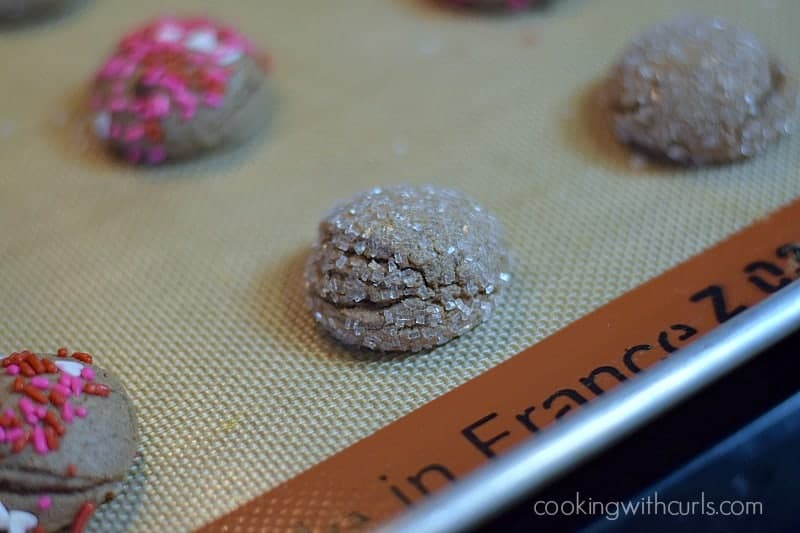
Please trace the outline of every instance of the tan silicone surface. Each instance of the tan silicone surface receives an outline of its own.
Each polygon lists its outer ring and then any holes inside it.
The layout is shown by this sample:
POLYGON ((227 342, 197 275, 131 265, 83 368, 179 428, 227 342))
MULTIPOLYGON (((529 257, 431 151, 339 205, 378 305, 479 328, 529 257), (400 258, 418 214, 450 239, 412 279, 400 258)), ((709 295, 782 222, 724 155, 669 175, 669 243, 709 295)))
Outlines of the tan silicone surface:
POLYGON ((101 364, 119 374, 132 395, 141 423, 142 453, 123 495, 96 513, 91 531, 183 531, 202 525, 523 349, 598 306, 800 195, 800 136, 791 137, 754 162, 700 171, 632 167, 629 152, 612 141, 590 103, 593 88, 629 38, 647 25, 687 10, 724 16, 756 33, 795 73, 800 72, 800 3, 792 0, 557 1, 546 11, 511 17, 460 15, 414 0, 283 1, 249 0, 91 0, 61 20, 0 31, 0 63, 4 70, 0 122, 0 350, 52 350, 61 345, 93 353, 101 364), (512 286, 491 322, 440 349, 406 358, 373 358, 344 350, 318 330, 303 306, 301 281, 304 253, 327 206, 362 189, 395 182, 430 183, 460 188, 492 210, 505 223, 514 257, 512 286), (274 55, 275 114, 267 133, 239 151, 157 170, 126 167, 110 158, 87 138, 79 104, 86 83, 119 34, 159 12, 188 12, 206 12, 237 25, 274 55))

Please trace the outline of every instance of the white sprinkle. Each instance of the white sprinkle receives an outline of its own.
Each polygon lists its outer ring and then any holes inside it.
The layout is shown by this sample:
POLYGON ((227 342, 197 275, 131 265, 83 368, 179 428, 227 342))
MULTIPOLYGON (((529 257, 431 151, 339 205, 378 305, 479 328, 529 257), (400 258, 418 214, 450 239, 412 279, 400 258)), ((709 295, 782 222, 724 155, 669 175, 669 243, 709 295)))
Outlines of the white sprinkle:
POLYGON ((38 524, 38 520, 36 516, 26 511, 13 510, 9 510, 0 502, 0 529, 13 533, 24 533, 35 528, 38 524))
POLYGON ((111 123, 111 117, 109 113, 105 112, 101 112, 96 115, 93 122, 93 126, 95 134, 102 140, 108 139, 111 123))
POLYGON ((190 49, 195 51, 209 53, 213 51, 217 48, 218 44, 215 32, 211 30, 198 30, 189 34, 185 42, 185 46, 190 49))
POLYGON ((164 42, 177 42, 182 38, 184 34, 183 30, 179 26, 172 24, 165 24, 158 29, 155 37, 157 41, 164 42))
POLYGON ((75 377, 79 377, 84 367, 80 362, 74 361, 57 360, 53 363, 62 371, 70 375, 75 377))
POLYGON ((226 48, 222 50, 218 50, 219 54, 217 61, 218 64, 222 66, 227 66, 232 64, 242 58, 243 54, 242 50, 234 48, 226 48))

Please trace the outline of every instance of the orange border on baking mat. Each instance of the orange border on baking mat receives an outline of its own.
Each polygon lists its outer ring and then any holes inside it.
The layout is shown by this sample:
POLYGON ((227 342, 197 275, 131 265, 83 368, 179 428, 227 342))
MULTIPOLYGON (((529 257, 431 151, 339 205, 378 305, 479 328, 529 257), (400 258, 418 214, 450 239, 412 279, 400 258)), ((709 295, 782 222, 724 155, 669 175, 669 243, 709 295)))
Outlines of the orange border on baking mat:
POLYGON ((700 254, 614 300, 531 347, 394 422, 202 528, 201 531, 244 530, 345 531, 376 526, 427 495, 470 473, 490 458, 503 453, 570 412, 664 358, 671 353, 794 280, 798 275, 800 243, 800 198, 700 254))

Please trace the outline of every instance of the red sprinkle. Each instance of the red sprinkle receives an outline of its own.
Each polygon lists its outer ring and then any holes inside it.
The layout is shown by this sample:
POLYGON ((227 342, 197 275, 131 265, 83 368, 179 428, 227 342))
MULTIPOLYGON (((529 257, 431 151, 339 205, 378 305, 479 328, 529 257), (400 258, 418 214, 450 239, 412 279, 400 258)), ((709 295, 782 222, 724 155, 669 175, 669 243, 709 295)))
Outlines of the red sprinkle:
POLYGON ((93 364, 93 359, 91 355, 87 353, 80 352, 76 352, 72 354, 72 358, 73 358, 82 362, 89 365, 93 364))
POLYGON ((66 399, 61 392, 55 390, 51 390, 49 397, 51 403, 57 407, 61 407, 65 403, 66 399))
POLYGON ((48 402, 47 398, 43 392, 35 387, 30 383, 23 386, 23 392, 29 397, 35 401, 41 404, 47 404, 48 402))
POLYGON ((27 362, 36 373, 37 375, 40 374, 45 373, 45 367, 41 361, 36 355, 31 353, 25 357, 24 361, 27 362))
POLYGON ((25 361, 22 361, 19 363, 20 371, 24 376, 28 377, 32 377, 36 375, 36 371, 31 367, 29 363, 25 361))
POLYGON ((45 423, 49 426, 53 428, 57 435, 62 436, 66 430, 59 420, 55 412, 51 410, 48 410, 44 418, 45 423))
POLYGON ((9 366, 12 364, 18 364, 22 361, 22 357, 19 353, 15 352, 10 355, 2 360, 2 366, 5 367, 9 366))
POLYGON ((74 464, 70 463, 71 464, 68 464, 66 472, 68 476, 73 477, 77 474, 77 468, 74 464))
MULTIPOLYGON (((14 353, 2 360, 2 364, 7 367, 13 364, 19 366, 19 374, 8 377, 14 379, 9 387, 13 393, 27 397, 16 404, 21 414, 11 406, 0 412, 0 426, 6 433, 4 444, 13 453, 22 452, 29 444, 38 453, 56 452, 60 447, 61 438, 68 432, 64 416, 67 410, 80 417, 85 417, 87 412, 84 406, 75 407, 69 403, 69 396, 84 393, 101 397, 108 397, 112 391, 107 385, 83 380, 61 372, 53 359, 39 356, 26 350, 14 353), (42 374, 57 375, 54 383, 42 374), (31 410, 29 398, 39 405, 31 410)), ((87 366, 83 369, 85 378, 94 379, 94 372, 90 367, 93 360, 91 355, 81 352, 76 352, 71 356, 87 366)), ((58 350, 59 357, 69 357, 65 347, 58 350)), ((75 465, 70 465, 67 469, 68 474, 75 476, 75 465)), ((84 511, 86 521, 94 508, 84 511)), ((73 421, 71 414, 69 421, 73 421)))
POLYGON ((46 426, 44 429, 46 441, 48 446, 49 450, 54 451, 59 449, 59 437, 55 429, 51 426, 46 426))
POLYGON ((43 357, 42 362, 43 364, 47 373, 53 374, 58 373, 58 369, 57 367, 52 360, 44 358, 43 357))
POLYGON ((83 533, 84 529, 95 510, 95 505, 91 502, 86 502, 81 507, 75 517, 71 529, 71 533, 83 533))
POLYGON ((87 394, 100 396, 104 397, 108 397, 111 391, 111 390, 107 385, 96 383, 89 382, 84 384, 83 388, 83 392, 87 394))

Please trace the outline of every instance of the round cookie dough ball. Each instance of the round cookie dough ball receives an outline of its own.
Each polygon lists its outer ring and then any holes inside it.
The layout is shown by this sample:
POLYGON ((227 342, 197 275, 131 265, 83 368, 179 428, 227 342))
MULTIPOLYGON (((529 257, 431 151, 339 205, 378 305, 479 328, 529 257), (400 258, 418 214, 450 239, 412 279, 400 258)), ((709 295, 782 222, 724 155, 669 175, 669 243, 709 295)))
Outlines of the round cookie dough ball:
POLYGON ((418 351, 446 343, 489 318, 509 277, 509 257, 500 223, 474 201, 460 192, 431 186, 390 186, 361 193, 348 202, 333 209, 320 224, 318 238, 309 257, 305 272, 309 305, 317 322, 344 344, 382 351, 418 351))
POLYGON ((115 51, 96 74, 91 96, 95 134, 131 163, 156 164, 169 160, 188 158, 222 146, 239 144, 253 136, 266 123, 270 107, 266 92, 265 65, 249 41, 233 29, 203 18, 161 18, 125 36, 115 51))
POLYGON ((44 14, 61 10, 67 7, 71 3, 71 0, 0 0, 0 21, 20 19, 44 14))
POLYGON ((722 20, 683 16, 654 26, 635 38, 624 52, 610 79, 610 98, 616 135, 618 139, 652 154, 680 164, 699 165, 731 162, 756 155, 790 131, 797 102, 797 88, 782 67, 753 35, 722 20))
POLYGON ((34 354, 26 351, 12 354, 3 359, 0 380, 0 401, 3 407, 0 419, 0 530, 19 531, 57 531, 86 522, 95 507, 112 498, 129 471, 137 452, 138 431, 133 408, 121 383, 109 373, 91 363, 91 356, 80 353, 62 357, 34 354))

